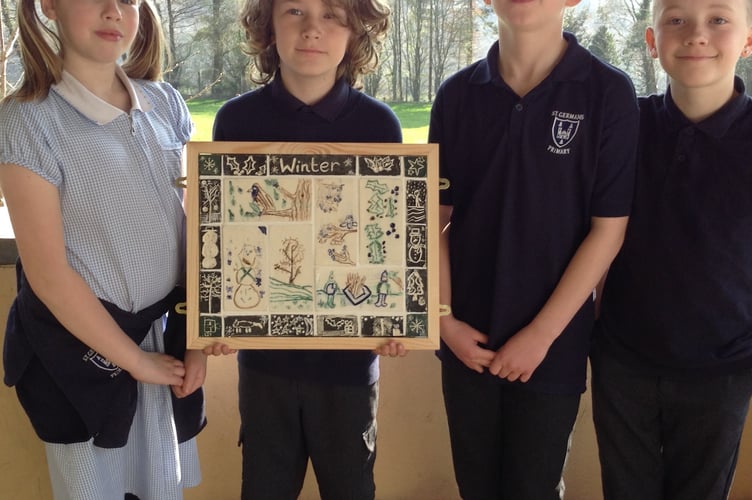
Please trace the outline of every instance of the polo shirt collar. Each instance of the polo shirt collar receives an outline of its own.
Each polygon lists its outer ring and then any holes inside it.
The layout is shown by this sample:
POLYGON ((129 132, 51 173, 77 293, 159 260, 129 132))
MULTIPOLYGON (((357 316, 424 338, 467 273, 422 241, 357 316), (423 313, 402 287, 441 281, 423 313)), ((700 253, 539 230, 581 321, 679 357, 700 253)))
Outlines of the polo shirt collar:
POLYGON ((334 122, 345 108, 348 100, 351 87, 346 83, 344 79, 338 79, 331 90, 317 103, 311 106, 304 103, 294 96, 285 88, 278 72, 269 84, 272 92, 272 97, 275 99, 286 109, 292 113, 301 112, 311 112, 330 122, 334 122))
MULTIPOLYGON (((101 99, 90 91, 72 75, 64 70, 60 82, 52 85, 51 89, 59 95, 84 116, 100 125, 110 123, 120 116, 127 113, 101 99)), ((145 112, 152 110, 152 106, 139 86, 127 76, 120 66, 116 66, 116 73, 128 92, 131 102, 131 111, 138 110, 145 112)))
POLYGON ((670 85, 664 95, 664 104, 667 116, 667 126, 674 130, 691 126, 695 127, 704 133, 712 137, 719 138, 725 135, 736 120, 746 113, 749 98, 746 94, 745 86, 743 80, 739 77, 735 75, 734 82, 734 88, 737 94, 723 106, 709 117, 697 123, 692 122, 682 113, 673 100, 670 85))
MULTIPOLYGON (((583 81, 587 76, 589 71, 591 54, 579 45, 574 35, 568 32, 563 32, 563 36, 567 43, 567 47, 562 57, 546 80, 552 79, 556 81, 577 80, 583 81)), ((471 84, 484 84, 492 82, 499 84, 504 83, 499 74, 499 43, 498 39, 490 48, 485 59, 475 69, 471 75, 469 80, 471 84)))

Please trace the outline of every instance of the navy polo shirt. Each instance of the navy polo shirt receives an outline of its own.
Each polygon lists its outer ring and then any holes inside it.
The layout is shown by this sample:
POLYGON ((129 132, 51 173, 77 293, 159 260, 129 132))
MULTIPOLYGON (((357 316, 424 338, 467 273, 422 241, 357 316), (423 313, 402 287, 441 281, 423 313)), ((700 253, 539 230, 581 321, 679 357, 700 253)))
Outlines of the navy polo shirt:
MULTIPOLYGON (((289 93, 277 75, 269 84, 230 100, 221 107, 215 118, 213 137, 215 141, 281 141, 306 142, 402 142, 401 123, 388 106, 354 89, 343 80, 337 81, 331 91, 317 104, 309 107, 289 93)), ((369 350, 354 351, 294 350, 241 350, 238 356, 239 362, 254 369, 278 375, 326 383, 355 385, 372 384, 379 378, 378 358, 369 350)))
MULTIPOLYGON (((561 60, 546 79, 521 99, 504 82, 498 74, 499 42, 492 46, 486 59, 477 62, 449 78, 439 89, 432 111, 429 140, 440 144, 440 176, 449 180, 450 188, 440 192, 440 204, 453 206, 450 235, 452 306, 454 315, 489 336, 489 348, 495 350, 533 319, 553 292, 569 262, 590 229, 591 217, 619 217, 629 215, 633 191, 638 112, 633 86, 625 74, 603 62, 578 45, 572 34, 564 33, 568 46, 561 60)), ((592 301, 587 301, 553 345, 525 388, 552 393, 579 393, 585 390, 586 363, 594 314, 592 301)), ((460 363, 444 344, 439 355, 445 363, 460 363)))
POLYGON ((640 143, 634 206, 623 248, 612 265, 604 291, 602 313, 597 332, 598 343, 614 355, 653 375, 686 377, 726 374, 752 367, 752 181, 752 99, 746 95, 743 82, 737 77, 734 87, 738 95, 711 116, 698 123, 690 122, 675 105, 670 93, 640 98, 640 143))

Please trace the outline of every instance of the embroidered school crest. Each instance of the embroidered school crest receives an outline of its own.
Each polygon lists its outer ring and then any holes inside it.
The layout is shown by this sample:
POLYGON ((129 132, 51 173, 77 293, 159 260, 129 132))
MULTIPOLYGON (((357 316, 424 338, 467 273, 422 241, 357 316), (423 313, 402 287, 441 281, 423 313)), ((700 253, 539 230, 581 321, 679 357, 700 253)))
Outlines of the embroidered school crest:
POLYGON ((563 119, 556 117, 553 122, 552 131, 552 135, 554 143, 557 147, 562 148, 567 146, 572 141, 576 134, 579 126, 579 121, 563 119))
POLYGON ((548 146, 548 151, 557 154, 570 154, 570 149, 566 147, 573 141, 579 128, 580 123, 584 118, 584 114, 577 114, 558 111, 553 111, 552 114, 553 119, 551 133, 552 135, 553 145, 548 146))
POLYGON ((97 368, 106 372, 109 372, 111 379, 122 373, 122 369, 95 351, 90 349, 83 357, 83 362, 90 362, 97 368))

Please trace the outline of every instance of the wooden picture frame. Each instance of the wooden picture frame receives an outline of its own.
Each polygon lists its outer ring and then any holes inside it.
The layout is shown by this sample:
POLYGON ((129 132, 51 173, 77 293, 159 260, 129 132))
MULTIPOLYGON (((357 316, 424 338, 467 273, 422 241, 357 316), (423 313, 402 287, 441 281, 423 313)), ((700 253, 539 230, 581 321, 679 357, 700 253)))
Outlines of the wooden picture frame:
POLYGON ((438 210, 438 147, 433 144, 412 145, 385 143, 190 142, 187 146, 187 347, 199 349, 218 341, 238 349, 372 349, 394 338, 410 349, 436 349, 439 343, 438 266, 439 231, 438 210))

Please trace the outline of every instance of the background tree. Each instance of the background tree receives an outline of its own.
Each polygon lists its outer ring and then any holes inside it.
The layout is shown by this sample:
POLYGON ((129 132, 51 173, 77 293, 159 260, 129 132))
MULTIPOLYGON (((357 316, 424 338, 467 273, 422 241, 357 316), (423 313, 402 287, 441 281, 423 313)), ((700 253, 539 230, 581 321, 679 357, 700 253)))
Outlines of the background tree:
POLYGON ((618 53, 614 37, 606 24, 600 25, 592 36, 589 43, 588 48, 596 57, 608 62, 616 62, 618 59, 618 53))
POLYGON ((403 48, 406 52, 406 56, 405 60, 407 64, 408 91, 412 101, 417 102, 421 100, 424 64, 425 40, 423 34, 428 20, 427 9, 427 2, 419 0, 406 0, 406 8, 402 13, 407 15, 406 20, 411 29, 408 29, 405 33, 405 44, 403 48))
POLYGON ((195 32, 196 20, 205 16, 207 11, 206 6, 201 2, 182 0, 153 0, 153 4, 162 21, 170 56, 170 63, 165 73, 165 79, 178 89, 183 86, 182 78, 186 63, 195 51, 196 37, 190 35, 195 32))
POLYGON ((737 69, 736 73, 743 79, 745 83, 746 91, 748 94, 752 88, 752 57, 747 57, 740 60, 737 64, 737 69))
POLYGON ((249 58, 240 50, 243 34, 238 18, 239 8, 235 0, 152 0, 160 15, 170 50, 172 63, 165 75, 166 80, 175 86, 188 99, 208 94, 215 98, 222 99, 234 96, 248 89, 250 82, 244 77, 249 58))
POLYGON ((403 13, 403 0, 392 0, 392 28, 390 32, 391 46, 391 63, 392 68, 391 83, 391 100, 394 102, 403 102, 402 69, 402 55, 403 13))
POLYGON ((632 79, 638 94, 643 95, 657 92, 658 84, 657 84, 660 65, 647 52, 645 42, 645 29, 652 23, 651 0, 604 0, 602 13, 610 12, 604 22, 612 26, 621 26, 625 28, 615 32, 614 37, 621 56, 618 61, 608 61, 627 72, 632 79))
POLYGON ((214 42, 211 45, 211 68, 210 79, 218 83, 212 87, 211 95, 215 97, 221 97, 227 95, 221 91, 226 90, 227 82, 222 82, 225 65, 225 57, 226 52, 225 39, 226 28, 233 25, 227 22, 227 16, 223 8, 224 0, 211 0, 211 16, 207 19, 208 23, 207 30, 214 42))
POLYGON ((10 5, 14 2, 3 2, 0 6, 0 98, 5 97, 15 86, 15 82, 18 78, 18 64, 15 65, 16 70, 12 75, 9 71, 9 63, 14 56, 18 34, 16 24, 15 5, 10 5))
MULTIPOLYGON (((475 32, 472 28, 474 11, 467 12, 468 4, 467 0, 430 0, 429 19, 429 58, 427 84, 427 99, 430 101, 441 83, 448 75, 450 68, 454 69, 460 64, 469 64, 472 60, 472 53, 474 45, 475 32), (459 64, 453 64, 453 59, 459 62, 459 64)), ((472 8, 472 0, 469 7, 472 8)))
POLYGON ((589 28, 589 10, 582 8, 570 8, 565 10, 563 26, 564 30, 574 35, 581 46, 587 47, 591 38, 589 28))

